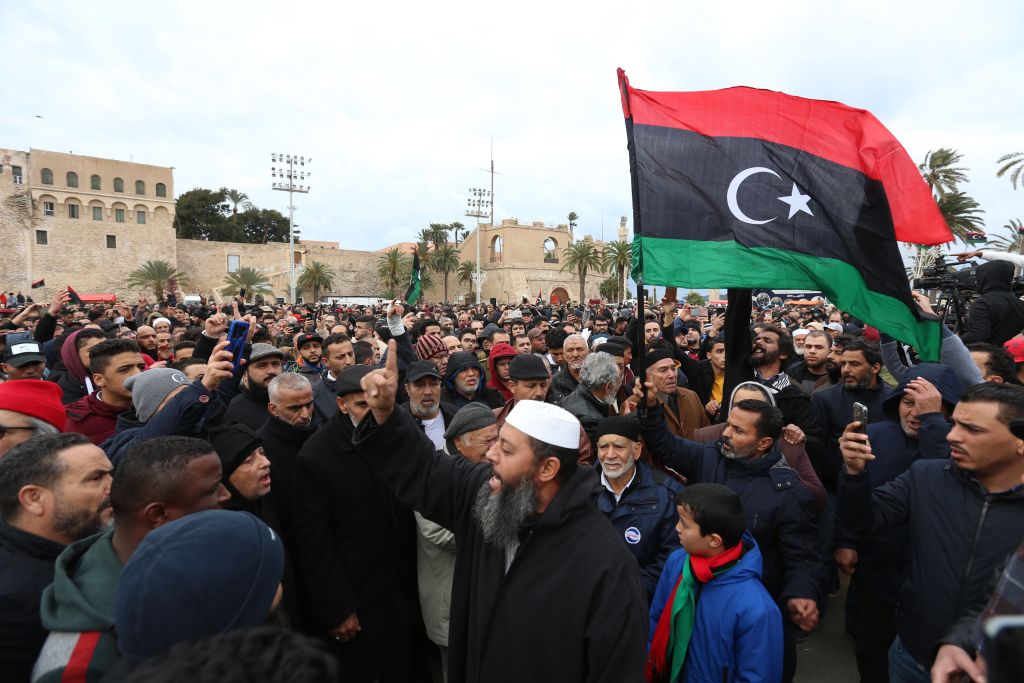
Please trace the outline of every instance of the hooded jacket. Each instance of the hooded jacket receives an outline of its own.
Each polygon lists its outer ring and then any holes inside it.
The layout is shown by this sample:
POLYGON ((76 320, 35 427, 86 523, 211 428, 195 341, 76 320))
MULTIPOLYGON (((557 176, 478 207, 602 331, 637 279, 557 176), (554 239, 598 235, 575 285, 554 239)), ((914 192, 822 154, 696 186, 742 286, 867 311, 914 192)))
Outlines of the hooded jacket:
POLYGON ((66 405, 65 409, 67 417, 66 431, 80 433, 88 437, 94 444, 99 445, 115 433, 118 418, 120 414, 131 409, 119 409, 100 400, 94 392, 79 399, 73 403, 66 405))
POLYGON ((444 377, 441 402, 450 404, 456 411, 471 402, 479 402, 493 409, 502 407, 505 402, 498 391, 485 385, 484 373, 473 353, 463 351, 450 354, 444 377), (477 368, 480 378, 476 390, 472 399, 468 399, 458 392, 455 386, 455 378, 458 373, 469 367, 477 368))
MULTIPOLYGON (((774 683, 781 680, 783 665, 783 637, 781 613, 761 583, 762 555, 750 531, 743 534, 744 553, 736 565, 701 586, 697 595, 694 628, 687 651, 682 680, 730 683, 734 681, 774 683)), ((679 549, 669 556, 652 601, 649 632, 652 637, 660 617, 690 557, 685 550, 679 549)))
POLYGON ((977 267, 977 282, 981 296, 971 303, 967 323, 967 330, 961 337, 965 344, 984 342, 1000 346, 1024 330, 1024 303, 1010 291, 1014 270, 1014 264, 1006 261, 990 261, 977 267))
POLYGON ((506 549, 486 542, 472 514, 477 496, 492 474, 491 465, 439 454, 405 411, 395 409, 385 424, 378 425, 370 412, 355 432, 355 444, 402 502, 455 533, 457 548, 451 607, 448 683, 544 681, 611 683, 637 680, 643 670, 647 625, 647 605, 636 560, 627 552, 622 539, 593 502, 598 482, 592 470, 578 466, 544 510, 529 521, 510 564, 506 562, 506 549))
POLYGON ((57 559, 54 581, 43 593, 41 604, 42 624, 50 633, 36 661, 32 676, 33 683, 67 683, 99 680, 118 658, 113 614, 117 583, 122 567, 111 545, 113 533, 112 529, 68 545, 57 559), (74 672, 66 671, 73 654, 76 662, 74 672))
MULTIPOLYGON (((867 432, 873 453, 877 456, 867 469, 870 488, 875 489, 899 477, 917 460, 926 459, 947 460, 951 450, 946 439, 950 426, 942 412, 919 415, 920 426, 916 437, 909 436, 903 431, 899 417, 899 405, 907 384, 920 376, 935 385, 947 405, 955 407, 960 395, 960 383, 952 369, 943 365, 927 363, 911 367, 898 389, 883 403, 882 410, 887 419, 869 425, 867 432)), ((836 547, 857 549, 858 561, 853 580, 860 582, 876 596, 894 605, 898 602, 900 585, 906 566, 909 541, 906 526, 881 529, 872 534, 856 534, 841 518, 836 525, 836 547)))
POLYGON ((512 391, 500 381, 496 368, 496 363, 498 359, 515 357, 517 353, 511 345, 503 343, 498 343, 493 346, 488 357, 489 378, 487 386, 499 392, 502 396, 503 402, 512 398, 512 391))

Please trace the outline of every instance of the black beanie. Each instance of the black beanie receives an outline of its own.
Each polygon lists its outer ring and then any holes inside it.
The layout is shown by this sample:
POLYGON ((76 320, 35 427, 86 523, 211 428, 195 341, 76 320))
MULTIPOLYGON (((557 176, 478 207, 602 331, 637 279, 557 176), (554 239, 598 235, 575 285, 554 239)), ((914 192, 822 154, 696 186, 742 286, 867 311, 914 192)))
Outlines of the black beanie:
POLYGON ((209 438, 221 461, 222 467, 222 480, 227 481, 231 475, 244 461, 252 452, 263 445, 260 437, 249 427, 241 423, 231 423, 213 429, 210 433, 209 438))

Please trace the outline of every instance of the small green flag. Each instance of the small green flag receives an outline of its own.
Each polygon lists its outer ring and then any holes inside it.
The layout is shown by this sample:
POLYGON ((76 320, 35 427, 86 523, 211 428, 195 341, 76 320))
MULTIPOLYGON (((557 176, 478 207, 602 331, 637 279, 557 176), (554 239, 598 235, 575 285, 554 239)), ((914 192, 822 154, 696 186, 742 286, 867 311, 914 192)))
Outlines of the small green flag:
POLYGON ((418 252, 414 254, 410 283, 403 300, 410 305, 414 304, 420 297, 421 293, 421 273, 420 262, 418 252))

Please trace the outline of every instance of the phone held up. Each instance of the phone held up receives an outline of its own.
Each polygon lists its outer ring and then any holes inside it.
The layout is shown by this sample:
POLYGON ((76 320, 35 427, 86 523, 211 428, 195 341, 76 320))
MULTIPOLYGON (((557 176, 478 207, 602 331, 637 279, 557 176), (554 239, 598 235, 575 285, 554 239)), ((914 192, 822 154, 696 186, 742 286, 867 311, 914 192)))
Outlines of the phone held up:
POLYGON ((868 408, 863 403, 855 402, 852 407, 852 420, 861 423, 857 431, 858 433, 866 435, 866 431, 868 422, 868 408))
POLYGON ((233 320, 230 324, 227 337, 228 341, 227 349, 232 355, 233 370, 237 370, 240 364, 249 330, 249 323, 242 320, 233 320))

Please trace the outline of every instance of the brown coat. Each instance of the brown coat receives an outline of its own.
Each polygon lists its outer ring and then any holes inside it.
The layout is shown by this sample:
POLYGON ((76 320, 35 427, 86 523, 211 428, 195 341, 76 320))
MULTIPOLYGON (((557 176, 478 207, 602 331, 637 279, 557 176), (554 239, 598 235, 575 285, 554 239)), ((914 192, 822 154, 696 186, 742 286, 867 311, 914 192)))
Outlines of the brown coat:
POLYGON ((676 388, 677 411, 673 412, 667 403, 659 398, 669 431, 675 435, 683 438, 692 440, 697 429, 707 426, 710 422, 698 395, 694 391, 684 388, 676 388))

